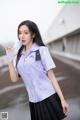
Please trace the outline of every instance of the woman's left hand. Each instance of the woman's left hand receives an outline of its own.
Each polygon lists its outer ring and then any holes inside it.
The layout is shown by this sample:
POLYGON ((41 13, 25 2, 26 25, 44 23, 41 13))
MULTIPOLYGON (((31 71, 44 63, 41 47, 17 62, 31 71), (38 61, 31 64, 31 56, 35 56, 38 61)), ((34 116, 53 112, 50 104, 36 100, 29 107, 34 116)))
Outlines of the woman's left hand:
POLYGON ((65 114, 66 116, 69 111, 69 107, 66 101, 64 100, 61 101, 61 102, 63 110, 63 111, 65 114))

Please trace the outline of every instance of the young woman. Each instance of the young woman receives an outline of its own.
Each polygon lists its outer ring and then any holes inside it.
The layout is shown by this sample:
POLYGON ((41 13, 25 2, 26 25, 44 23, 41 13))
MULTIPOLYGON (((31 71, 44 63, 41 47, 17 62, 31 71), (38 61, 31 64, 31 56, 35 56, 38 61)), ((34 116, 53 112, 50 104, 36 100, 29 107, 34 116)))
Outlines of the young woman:
POLYGON ((21 44, 17 54, 13 53, 11 48, 6 48, 7 57, 8 59, 8 63, 9 67, 10 75, 12 82, 15 82, 19 80, 21 76, 22 80, 23 79, 25 86, 26 90, 28 91, 29 99, 29 103, 31 116, 31 120, 60 120, 66 117, 66 115, 68 111, 68 105, 65 100, 62 93, 57 81, 54 74, 53 70, 56 66, 50 54, 48 49, 44 44, 41 37, 39 30, 37 26, 34 22, 28 20, 20 23, 18 27, 18 37, 21 44), (16 64, 14 64, 15 62, 13 61, 16 61, 16 64))

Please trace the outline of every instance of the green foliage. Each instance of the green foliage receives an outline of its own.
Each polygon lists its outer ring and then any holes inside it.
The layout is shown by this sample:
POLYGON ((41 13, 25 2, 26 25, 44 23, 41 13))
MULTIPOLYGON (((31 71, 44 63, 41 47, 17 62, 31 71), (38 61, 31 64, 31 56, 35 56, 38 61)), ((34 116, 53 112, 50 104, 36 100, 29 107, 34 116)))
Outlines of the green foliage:
POLYGON ((6 54, 6 53, 5 49, 1 46, 0 47, 0 56, 2 56, 6 54))

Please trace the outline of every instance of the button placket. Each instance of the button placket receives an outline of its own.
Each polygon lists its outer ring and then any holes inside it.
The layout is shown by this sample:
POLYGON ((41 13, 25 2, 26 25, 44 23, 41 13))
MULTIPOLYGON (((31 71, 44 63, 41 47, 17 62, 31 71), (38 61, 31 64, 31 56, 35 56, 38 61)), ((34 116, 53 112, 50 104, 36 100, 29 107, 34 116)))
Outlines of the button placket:
POLYGON ((26 54, 24 60, 25 61, 26 61, 28 57, 32 57, 30 56, 29 55, 33 52, 31 51, 27 53, 26 54))

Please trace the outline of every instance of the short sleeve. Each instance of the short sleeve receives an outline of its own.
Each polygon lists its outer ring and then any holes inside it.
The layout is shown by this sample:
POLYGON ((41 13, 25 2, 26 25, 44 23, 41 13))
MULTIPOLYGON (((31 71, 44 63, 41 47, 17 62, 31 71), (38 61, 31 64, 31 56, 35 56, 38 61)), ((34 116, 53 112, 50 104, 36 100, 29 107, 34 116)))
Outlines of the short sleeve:
POLYGON ((44 67, 45 70, 47 71, 56 67, 56 66, 49 51, 47 47, 44 47, 41 53, 41 57, 42 63, 44 67))

